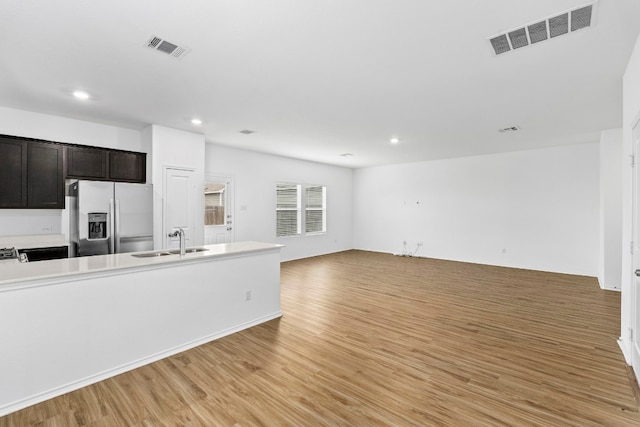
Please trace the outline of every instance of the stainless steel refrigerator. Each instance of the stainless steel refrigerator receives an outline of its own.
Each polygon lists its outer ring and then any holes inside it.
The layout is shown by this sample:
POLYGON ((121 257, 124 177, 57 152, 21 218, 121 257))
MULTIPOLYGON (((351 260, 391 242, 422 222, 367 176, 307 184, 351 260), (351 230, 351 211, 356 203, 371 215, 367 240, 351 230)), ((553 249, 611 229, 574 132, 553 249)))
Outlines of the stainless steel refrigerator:
POLYGON ((82 256, 153 250, 153 187, 149 184, 136 184, 81 180, 69 184, 67 193, 69 205, 69 232, 72 256, 82 256))

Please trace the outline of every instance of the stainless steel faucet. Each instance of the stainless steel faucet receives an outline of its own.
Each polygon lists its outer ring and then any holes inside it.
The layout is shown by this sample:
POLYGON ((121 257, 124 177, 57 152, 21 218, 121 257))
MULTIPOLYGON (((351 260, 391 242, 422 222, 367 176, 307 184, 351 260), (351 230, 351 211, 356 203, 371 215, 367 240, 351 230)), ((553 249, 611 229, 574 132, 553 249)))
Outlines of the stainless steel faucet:
POLYGON ((180 241, 180 256, 184 256, 186 252, 185 243, 185 233, 183 229, 179 228, 173 232, 168 234, 169 237, 179 237, 180 241))

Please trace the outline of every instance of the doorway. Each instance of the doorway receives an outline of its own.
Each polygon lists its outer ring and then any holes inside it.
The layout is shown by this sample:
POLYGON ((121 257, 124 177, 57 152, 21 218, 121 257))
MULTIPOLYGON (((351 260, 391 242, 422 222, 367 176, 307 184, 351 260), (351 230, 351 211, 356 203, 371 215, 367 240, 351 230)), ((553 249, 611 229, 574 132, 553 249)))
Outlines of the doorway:
POLYGON ((640 150, 640 120, 638 120, 634 126, 632 132, 634 162, 633 173, 633 192, 632 207, 633 211, 632 222, 633 231, 632 248, 633 269, 635 274, 631 282, 630 293, 629 298, 632 302, 630 315, 631 321, 628 337, 631 345, 632 359, 632 365, 636 374, 640 374, 640 349, 637 344, 638 340, 637 333, 640 329, 640 314, 639 310, 640 304, 640 170, 636 164, 640 150))
POLYGON ((233 189, 231 177, 208 175, 205 177, 204 190, 204 214, 205 244, 230 243, 234 241, 233 207, 233 189))

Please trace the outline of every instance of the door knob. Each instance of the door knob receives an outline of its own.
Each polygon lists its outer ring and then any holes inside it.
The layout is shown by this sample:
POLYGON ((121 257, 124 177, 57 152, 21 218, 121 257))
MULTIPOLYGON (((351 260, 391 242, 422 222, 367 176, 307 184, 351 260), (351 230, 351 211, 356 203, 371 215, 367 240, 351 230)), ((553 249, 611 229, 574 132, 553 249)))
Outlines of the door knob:
POLYGON ((640 277, 640 269, 636 269, 634 273, 635 273, 636 276, 640 277))

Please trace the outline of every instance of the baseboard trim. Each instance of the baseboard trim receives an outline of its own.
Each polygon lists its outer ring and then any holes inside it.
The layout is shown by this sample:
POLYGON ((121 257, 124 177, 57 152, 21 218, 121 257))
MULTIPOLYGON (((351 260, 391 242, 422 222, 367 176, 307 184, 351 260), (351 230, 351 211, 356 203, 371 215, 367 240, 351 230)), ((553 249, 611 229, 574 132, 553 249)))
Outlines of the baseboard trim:
POLYGON ((7 415, 11 413, 62 395, 143 366, 171 356, 190 349, 266 322, 277 318, 282 317, 282 311, 277 312, 257 318, 251 321, 242 323, 234 327, 226 329, 163 351, 154 354, 113 368, 67 384, 0 407, 0 417, 7 415))
POLYGON ((631 360, 630 364, 635 374, 636 379, 640 380, 640 348, 638 344, 639 343, 633 342, 632 345, 632 351, 631 360))
POLYGON ((632 365, 632 350, 629 345, 629 343, 625 341, 621 336, 617 341, 618 344, 621 350, 624 357, 625 361, 628 365, 632 365))

